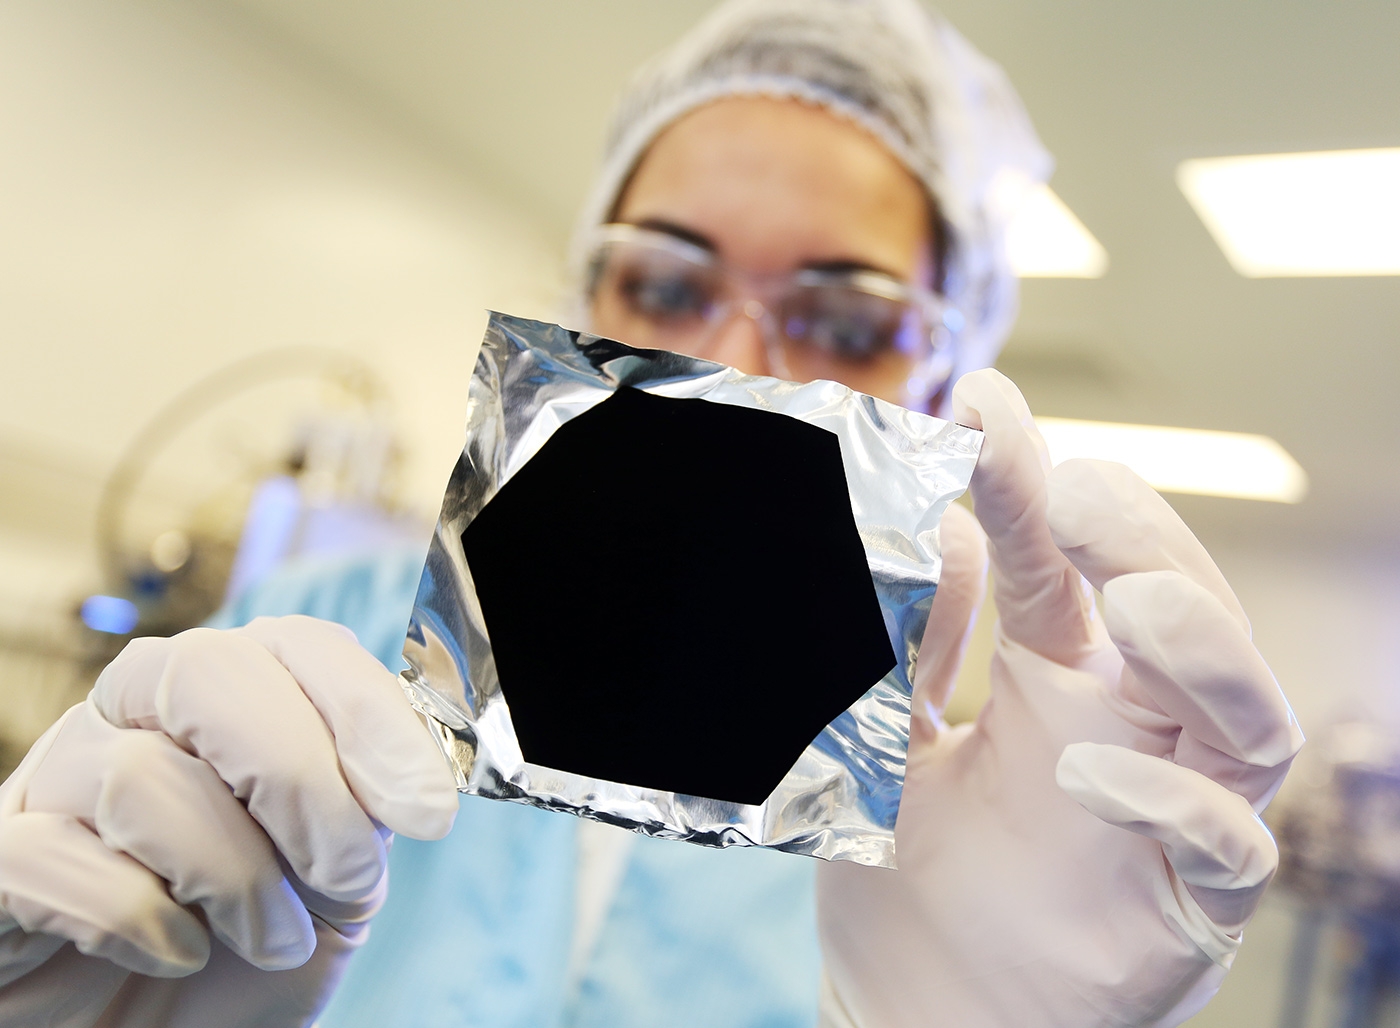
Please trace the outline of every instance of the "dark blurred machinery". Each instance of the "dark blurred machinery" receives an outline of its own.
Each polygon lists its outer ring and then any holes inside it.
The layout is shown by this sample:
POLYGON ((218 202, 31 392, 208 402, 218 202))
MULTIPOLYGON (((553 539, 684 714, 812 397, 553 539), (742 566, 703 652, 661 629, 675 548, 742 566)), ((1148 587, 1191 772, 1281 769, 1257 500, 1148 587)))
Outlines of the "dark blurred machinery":
POLYGON ((425 531, 418 521, 396 509, 395 474, 399 453, 389 419, 384 385, 366 364, 340 351, 309 347, 287 347, 266 351, 226 366, 191 386, 158 411, 127 447, 104 485, 97 508, 97 537, 107 588, 82 600, 77 612, 89 632, 85 663, 101 666, 135 635, 171 635, 206 620, 219 606, 294 556, 351 551, 416 537, 425 531))
POLYGON ((127 446, 101 488, 95 521, 103 587, 63 612, 36 608, 0 627, 0 672, 5 678, 6 717, 0 720, 0 780, 11 771, 40 729, 86 692, 102 667, 135 635, 170 635, 205 621, 221 604, 293 557, 359 550, 407 540, 425 541, 432 528, 398 508, 396 474, 399 458, 385 387, 368 365, 343 351, 311 347, 282 347, 236 361, 199 380, 155 412, 127 446))
POLYGON ((1277 885, 1292 894, 1300 910, 1287 979, 1282 1024, 1285 1028, 1302 1028, 1307 1023, 1325 928, 1337 927, 1349 936, 1337 1023, 1340 1028, 1363 1028, 1400 1023, 1400 735, 1372 722, 1354 721, 1333 725, 1305 748, 1294 771, 1295 785, 1270 821, 1281 851, 1277 885))
POLYGON ((259 580, 285 558, 303 553, 354 549, 412 533, 417 524, 396 511, 393 480, 398 452, 388 420, 384 387, 369 367, 344 353, 312 347, 285 347, 249 356, 198 381, 156 413, 125 450, 105 484, 97 510, 98 547, 109 587, 84 601, 79 611, 86 625, 116 646, 135 634, 173 634, 203 621, 228 598, 259 580))

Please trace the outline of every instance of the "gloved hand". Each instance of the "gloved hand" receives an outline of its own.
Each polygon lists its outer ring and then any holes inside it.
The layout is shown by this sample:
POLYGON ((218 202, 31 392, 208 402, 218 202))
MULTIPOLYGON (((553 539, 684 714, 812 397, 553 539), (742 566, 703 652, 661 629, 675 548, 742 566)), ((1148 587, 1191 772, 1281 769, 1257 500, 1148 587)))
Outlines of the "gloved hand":
POLYGON ((978 522, 956 507, 944 521, 945 572, 919 658, 908 774, 896 834, 897 872, 838 863, 819 867, 818 904, 825 968, 823 1012, 826 1023, 873 1028, 938 1025, 1018 1028, 1180 1024, 1213 996, 1239 945, 1240 933, 1278 863, 1273 839, 1257 816, 1277 789, 1303 738, 1287 703, 1250 639, 1248 622, 1218 569, 1166 502, 1122 465, 1073 460, 1051 470, 1020 392, 998 372, 983 371, 962 378, 953 395, 956 420, 987 432, 971 489, 978 522), (989 548, 998 615, 990 700, 975 723, 950 729, 937 717, 956 671, 989 548), (1103 620, 1097 617, 1090 584, 1103 594, 1103 620))
POLYGON ((233 632, 196 629, 169 639, 136 639, 105 669, 86 701, 73 708, 39 741, 0 791, 0 1024, 271 1028, 311 1024, 384 898, 389 831, 429 840, 447 834, 458 806, 452 776, 391 675, 340 626, 304 617, 259 620, 233 632))

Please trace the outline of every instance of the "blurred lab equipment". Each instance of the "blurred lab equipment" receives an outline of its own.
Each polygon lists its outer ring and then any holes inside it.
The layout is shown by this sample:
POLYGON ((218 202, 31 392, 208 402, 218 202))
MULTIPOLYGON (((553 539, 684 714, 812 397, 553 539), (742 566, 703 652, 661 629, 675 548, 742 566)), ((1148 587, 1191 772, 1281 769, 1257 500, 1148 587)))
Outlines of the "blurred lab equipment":
POLYGON ((1400 1002, 1400 732, 1369 721, 1344 721, 1328 728, 1299 763, 1296 785, 1271 821, 1281 851, 1278 884, 1300 904, 1285 990, 1281 1028, 1304 1028, 1314 998, 1326 929, 1339 928, 1349 939, 1339 984, 1337 1028, 1366 1028, 1394 1022, 1386 1017, 1400 1002))
POLYGON ((385 386, 368 363, 331 347, 290 346, 270 349, 227 364, 186 388, 153 414, 119 456, 98 493, 95 517, 99 567, 97 588, 65 605, 12 612, 0 636, 10 706, 0 726, 0 777, 6 775, 40 729, 86 692, 99 670, 135 636, 169 636, 205 621, 220 605, 294 557, 343 553, 428 537, 431 528, 400 509, 396 474, 400 456, 385 386))
POLYGON ((107 592, 84 600, 80 615, 89 628, 119 639, 133 635, 170 635, 201 622, 221 604, 292 556, 352 550, 414 536, 416 522, 397 511, 393 483, 397 454, 383 384, 366 364, 339 351, 310 347, 284 347, 262 352, 224 367, 186 389, 152 417, 121 456, 103 488, 97 511, 97 533, 107 592))

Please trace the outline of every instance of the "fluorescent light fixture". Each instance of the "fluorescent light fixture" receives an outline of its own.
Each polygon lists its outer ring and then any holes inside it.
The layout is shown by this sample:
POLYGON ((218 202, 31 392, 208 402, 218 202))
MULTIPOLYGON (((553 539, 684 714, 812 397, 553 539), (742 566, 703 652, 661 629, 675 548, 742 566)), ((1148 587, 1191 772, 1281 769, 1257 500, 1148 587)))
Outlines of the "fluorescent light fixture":
POLYGON ((1108 266, 1108 256, 1105 249, 1068 207, 1048 186, 1038 183, 1026 186, 1016 200, 1015 213, 1008 227, 1007 240, 1008 255, 1013 269, 1019 277, 1097 278, 1104 276, 1108 266))
POLYGON ((1125 464, 1159 491, 1297 503, 1308 491, 1308 478, 1301 465, 1277 442, 1268 436, 1208 430, 1037 417, 1036 423, 1047 443, 1053 464, 1076 458, 1092 458, 1125 464))
POLYGON ((1400 148, 1260 155, 1187 160, 1177 167, 1177 183, 1236 271, 1247 277, 1400 275, 1400 148))

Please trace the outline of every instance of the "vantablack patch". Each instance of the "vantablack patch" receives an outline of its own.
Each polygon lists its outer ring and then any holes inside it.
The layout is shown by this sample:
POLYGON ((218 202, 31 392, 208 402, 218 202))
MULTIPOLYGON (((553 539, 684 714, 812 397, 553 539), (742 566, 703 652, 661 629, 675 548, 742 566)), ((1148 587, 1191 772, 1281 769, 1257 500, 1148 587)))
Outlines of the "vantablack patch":
POLYGON ((894 833, 905 775, 914 667, 940 573, 939 523, 948 505, 968 486, 982 434, 824 381, 788 383, 671 352, 642 349, 556 325, 492 313, 469 385, 465 444, 446 489, 406 633, 401 683, 466 794, 594 818, 647 835, 714 847, 751 846, 888 868, 895 863, 894 833))
POLYGON ((761 804, 821 731, 895 667, 896 661, 853 514, 838 440, 832 432, 782 414, 699 399, 676 399, 621 387, 611 397, 562 425, 465 528, 461 537, 515 733, 526 762, 591 778, 744 804, 761 804))

